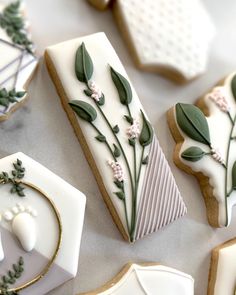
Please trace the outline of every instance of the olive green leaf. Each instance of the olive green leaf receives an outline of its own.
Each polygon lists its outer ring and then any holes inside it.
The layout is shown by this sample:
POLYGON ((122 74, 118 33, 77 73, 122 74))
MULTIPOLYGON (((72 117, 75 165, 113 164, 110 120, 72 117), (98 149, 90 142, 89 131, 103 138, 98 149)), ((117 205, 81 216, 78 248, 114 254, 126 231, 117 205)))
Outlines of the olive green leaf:
POLYGON ((149 164, 148 163, 149 158, 148 155, 142 160, 142 164, 145 165, 149 164))
POLYGON ((125 195, 124 192, 120 191, 121 192, 115 192, 115 193, 120 200, 124 200, 125 199, 125 195))
POLYGON ((75 113, 82 119, 86 121, 91 122, 95 120, 97 116, 97 113, 95 109, 88 103, 84 101, 78 100, 72 100, 69 104, 75 113))
POLYGON ((196 146, 193 146, 189 148, 184 151, 181 155, 182 158, 188 161, 195 162, 201 159, 202 159, 202 158, 206 153, 200 148, 196 146))
POLYGON ((232 187, 235 191, 236 189, 236 162, 235 160, 232 170, 232 187))
POLYGON ((114 183, 118 188, 123 189, 124 185, 122 181, 115 180, 114 183))
POLYGON ((141 111, 143 122, 142 130, 140 134, 139 141, 142 146, 146 146, 150 144, 152 142, 153 136, 153 129, 151 125, 147 120, 145 116, 141 109, 141 111))
POLYGON ((119 95, 120 101, 122 104, 127 105, 132 101, 132 91, 129 83, 127 79, 120 74, 111 67, 110 68, 111 72, 111 76, 114 83, 117 89, 119 95))
POLYGON ((182 131, 185 133, 191 138, 197 141, 205 144, 209 146, 211 146, 209 130, 208 124, 206 119, 204 115, 201 110, 197 107, 193 105, 189 104, 178 103, 177 105, 176 103, 176 114, 177 122, 182 131))
POLYGON ((121 154, 121 153, 118 147, 114 144, 113 143, 114 149, 113 153, 116 158, 120 156, 121 154))
POLYGON ((77 77, 80 82, 84 82, 86 83, 91 79, 93 72, 93 63, 89 54, 87 51, 84 43, 82 43, 81 47, 80 45, 76 52, 75 65, 75 72, 77 77))
POLYGON ((107 141, 106 140, 106 137, 104 135, 100 134, 99 135, 95 137, 98 141, 103 142, 107 141))
POLYGON ((136 143, 134 138, 129 138, 128 141, 131 146, 135 146, 135 142, 136 143))
POLYGON ((99 100, 98 102, 97 100, 97 104, 101 106, 105 104, 105 97, 103 93, 102 94, 102 95, 99 100))
POLYGON ((235 101, 236 99, 236 75, 234 75, 233 79, 232 77, 231 86, 232 94, 233 94, 235 101))
POLYGON ((117 133, 115 134, 119 133, 120 130, 118 125, 115 125, 112 129, 114 133, 117 133))
POLYGON ((92 93, 93 94, 92 90, 88 89, 85 89, 84 92, 86 96, 91 97, 92 93))
POLYGON ((133 118, 127 115, 124 115, 124 117, 128 123, 133 124, 133 118))

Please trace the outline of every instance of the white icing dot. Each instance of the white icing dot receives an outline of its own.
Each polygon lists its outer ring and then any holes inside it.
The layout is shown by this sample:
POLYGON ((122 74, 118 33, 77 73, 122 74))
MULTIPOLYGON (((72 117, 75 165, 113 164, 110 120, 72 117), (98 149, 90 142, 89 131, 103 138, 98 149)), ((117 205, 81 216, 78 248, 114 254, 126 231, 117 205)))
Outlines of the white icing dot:
POLYGON ((19 208, 15 206, 16 207, 14 207, 11 209, 12 211, 15 215, 19 213, 19 208))
POLYGON ((8 211, 7 211, 5 212, 4 212, 3 216, 6 221, 11 221, 12 220, 14 216, 12 212, 8 211))

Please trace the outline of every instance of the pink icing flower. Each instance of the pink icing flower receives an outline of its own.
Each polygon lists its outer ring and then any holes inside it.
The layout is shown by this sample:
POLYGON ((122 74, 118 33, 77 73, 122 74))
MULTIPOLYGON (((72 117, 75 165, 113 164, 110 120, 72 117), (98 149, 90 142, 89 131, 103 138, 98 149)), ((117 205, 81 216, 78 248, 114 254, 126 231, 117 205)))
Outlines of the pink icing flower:
POLYGON ((227 101, 226 96, 225 90, 224 88, 219 86, 220 87, 215 87, 211 93, 207 95, 207 98, 211 99, 220 109, 221 111, 225 112, 229 112, 230 110, 230 108, 227 101))
POLYGON ((214 160, 220 163, 220 164, 224 164, 224 161, 219 150, 217 149, 212 148, 211 150, 211 154, 214 160))
POLYGON ((140 128, 138 120, 135 119, 134 118, 133 123, 127 130, 127 135, 128 135, 130 139, 133 139, 138 138, 139 134, 140 136, 140 128))
POLYGON ((120 182, 124 180, 124 174, 123 170, 121 166, 118 162, 110 161, 108 161, 108 165, 112 168, 113 172, 113 174, 114 178, 120 182))
POLYGON ((94 81, 90 81, 89 83, 89 87, 92 92, 91 97, 92 98, 97 102, 99 102, 99 101, 102 96, 102 92, 98 86, 96 85, 94 81))

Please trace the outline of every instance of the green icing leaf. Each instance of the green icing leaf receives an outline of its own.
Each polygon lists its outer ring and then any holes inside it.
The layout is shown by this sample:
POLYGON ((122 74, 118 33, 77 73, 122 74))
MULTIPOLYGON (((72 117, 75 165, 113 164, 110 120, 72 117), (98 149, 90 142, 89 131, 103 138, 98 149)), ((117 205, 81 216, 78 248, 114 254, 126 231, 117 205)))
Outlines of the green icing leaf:
POLYGON ((101 106, 105 104, 105 97, 103 93, 102 94, 102 95, 97 103, 97 104, 101 106))
POLYGON ((236 190, 236 162, 235 160, 232 170, 232 186, 233 190, 236 190))
POLYGON ((122 104, 127 105, 132 101, 132 91, 129 83, 127 79, 120 74, 111 67, 110 68, 111 72, 111 76, 114 83, 117 89, 119 95, 120 101, 122 104))
POLYGON ((112 129, 114 133, 117 133, 115 134, 119 133, 120 130, 118 125, 115 125, 112 129))
POLYGON ((235 101, 236 99, 236 75, 234 75, 233 79, 232 77, 231 86, 232 94, 233 94, 235 101))
POLYGON ((84 92, 86 96, 91 97, 92 93, 93 94, 92 90, 88 89, 85 89, 84 92))
POLYGON ((103 142, 107 141, 106 140, 106 137, 104 135, 100 134, 99 135, 95 137, 98 141, 103 142))
POLYGON ((116 158, 120 156, 121 154, 121 153, 118 147, 114 144, 113 143, 114 148, 114 152, 113 153, 116 158))
POLYGON ((181 155, 182 158, 188 161, 195 162, 201 159, 202 159, 202 158, 206 153, 200 148, 196 146, 193 146, 189 148, 184 151, 181 155))
POLYGON ((115 180, 114 183, 119 189, 123 189, 124 185, 122 181, 115 180))
POLYGON ((121 192, 115 192, 115 193, 120 200, 124 200, 125 199, 125 195, 124 192, 120 191, 121 192))
POLYGON ((131 146, 135 146, 135 139, 133 138, 129 138, 128 141, 131 146))
POLYGON ((91 122, 95 120, 97 116, 97 114, 96 110, 93 108, 94 107, 86 102, 79 100, 72 100, 69 104, 75 113, 82 119, 86 121, 91 122))
POLYGON ((209 130, 208 124, 206 119, 204 115, 200 109, 194 105, 178 103, 177 105, 176 103, 176 114, 177 122, 182 131, 188 135, 191 138, 197 141, 205 144, 209 146, 211 146, 209 130))
POLYGON ((142 110, 141 111, 143 122, 142 130, 140 134, 139 141, 142 146, 146 146, 150 144, 152 142, 153 136, 153 129, 150 123, 148 122, 143 113, 142 110))
POLYGON ((124 115, 125 118, 128 123, 133 124, 133 118, 127 115, 124 115))
POLYGON ((84 43, 82 43, 82 45, 78 48, 76 52, 75 67, 75 72, 77 77, 80 82, 84 82, 86 83, 91 79, 93 72, 93 63, 89 54, 87 51, 84 43))
POLYGON ((149 164, 148 163, 149 158, 148 155, 142 160, 142 164, 145 165, 149 164))

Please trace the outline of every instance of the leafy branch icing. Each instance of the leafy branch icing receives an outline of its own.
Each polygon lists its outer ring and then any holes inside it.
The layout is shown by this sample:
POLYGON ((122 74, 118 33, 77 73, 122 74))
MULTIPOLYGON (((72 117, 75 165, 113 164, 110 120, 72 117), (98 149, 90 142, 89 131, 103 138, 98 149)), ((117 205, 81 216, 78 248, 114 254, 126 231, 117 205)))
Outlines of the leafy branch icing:
POLYGON ((128 143, 133 152, 133 163, 131 167, 126 154, 119 137, 122 131, 117 123, 110 122, 103 110, 103 106, 106 102, 104 93, 95 82, 91 79, 93 74, 94 69, 92 60, 86 48, 84 43, 77 49, 75 61, 75 73, 78 80, 85 84, 84 94, 92 100, 95 107, 90 103, 80 100, 74 100, 69 103, 71 107, 80 119, 87 121, 96 132, 95 139, 105 145, 112 159, 107 159, 108 164, 112 169, 114 180, 114 185, 119 190, 114 192, 119 199, 123 202, 128 232, 129 232, 130 240, 133 241, 136 224, 137 202, 137 197, 139 186, 139 182, 142 166, 148 164, 148 155, 145 155, 145 147, 151 143, 153 138, 153 130, 142 111, 140 111, 142 120, 142 130, 140 127, 140 122, 138 118, 134 118, 132 114, 132 90, 128 80, 114 69, 110 66, 110 72, 111 78, 117 90, 121 104, 125 106, 126 112, 122 117, 127 123, 127 128, 125 134, 128 143), (103 131, 98 128, 96 123, 99 112, 99 119, 103 120, 107 126, 113 138, 113 142, 108 142, 106 135, 103 131), (126 192, 125 183, 131 187, 131 198, 132 202, 131 215, 131 220, 128 219, 127 204, 128 197, 126 192), (122 157, 128 171, 128 175, 124 175, 124 170, 119 161, 119 157, 122 157), (137 159, 136 145, 138 144, 142 147, 141 159, 137 159))
MULTIPOLYGON (((190 138, 197 142, 205 144, 209 149, 205 150, 197 146, 191 146, 182 152, 181 156, 184 160, 194 162, 200 161, 203 157, 208 156, 212 157, 216 161, 225 169, 224 190, 224 195, 226 210, 226 227, 229 223, 228 218, 228 210, 227 208, 228 200, 234 190, 236 190, 236 159, 233 165, 231 172, 229 170, 229 162, 230 154, 234 152, 231 148, 231 144, 235 139, 234 133, 236 120, 236 114, 233 114, 228 102, 226 93, 224 87, 215 87, 212 92, 207 95, 206 98, 212 101, 221 112, 225 113, 230 123, 229 137, 228 138, 226 152, 223 156, 217 147, 213 147, 211 141, 210 132, 207 120, 201 110, 197 107, 193 105, 179 103, 175 106, 176 118, 179 128, 190 138), (232 182, 232 186, 228 191, 228 176, 231 175, 232 182)), ((236 74, 231 81, 231 91, 236 104, 236 74)))

